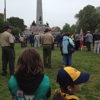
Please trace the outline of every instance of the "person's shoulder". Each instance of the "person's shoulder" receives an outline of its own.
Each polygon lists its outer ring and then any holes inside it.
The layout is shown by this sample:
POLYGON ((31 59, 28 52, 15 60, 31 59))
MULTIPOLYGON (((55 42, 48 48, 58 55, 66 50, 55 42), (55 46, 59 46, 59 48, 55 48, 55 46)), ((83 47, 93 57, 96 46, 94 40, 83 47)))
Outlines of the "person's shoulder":
POLYGON ((68 100, 79 100, 79 98, 73 94, 68 94, 66 95, 68 100))
POLYGON ((89 34, 92 36, 93 36, 93 34, 89 34))
POLYGON ((14 82, 16 79, 14 75, 12 75, 9 81, 10 81, 14 82))
POLYGON ((2 35, 6 34, 7 35, 11 34, 10 33, 6 31, 5 30, 2 34, 2 35))
POLYGON ((44 74, 44 79, 47 80, 51 79, 48 77, 50 76, 45 75, 44 74))
POLYGON ((53 97, 53 100, 64 100, 61 96, 55 93, 53 97))
POLYGON ((53 97, 53 100, 79 100, 79 98, 73 94, 68 94, 61 92, 62 93, 58 92, 60 93, 55 93, 53 97))
POLYGON ((69 39, 68 37, 69 41, 73 41, 72 38, 69 37, 69 39))
POLYGON ((95 37, 100 36, 100 33, 94 33, 93 36, 95 37))
POLYGON ((44 76, 38 88, 42 90, 49 89, 50 87, 50 80, 48 76, 44 75, 44 76))
POLYGON ((10 87, 15 87, 13 86, 17 85, 17 81, 14 75, 12 76, 11 77, 8 84, 10 87))
MULTIPOLYGON (((56 99, 53 100, 58 100, 58 98, 63 98, 63 99, 61 99, 61 100, 79 100, 79 98, 72 93, 66 93, 61 91, 61 89, 60 88, 55 90, 55 95, 54 96, 56 99)), ((59 100, 60 100, 60 99, 59 100)))
POLYGON ((12 34, 10 32, 6 31, 3 33, 12 34))
POLYGON ((12 34, 8 32, 5 34, 9 36, 7 37, 12 37, 12 34))
POLYGON ((42 38, 43 37, 47 34, 42 34, 42 38))
POLYGON ((44 75, 42 82, 42 84, 49 85, 50 85, 50 78, 46 75, 44 75))

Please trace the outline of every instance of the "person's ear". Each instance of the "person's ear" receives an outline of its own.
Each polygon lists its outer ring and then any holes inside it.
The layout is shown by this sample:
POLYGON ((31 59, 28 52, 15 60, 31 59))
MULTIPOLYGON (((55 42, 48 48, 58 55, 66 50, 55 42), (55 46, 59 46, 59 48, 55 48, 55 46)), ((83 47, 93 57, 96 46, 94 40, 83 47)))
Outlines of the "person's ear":
POLYGON ((67 90, 70 92, 71 92, 73 88, 71 86, 67 86, 67 90))

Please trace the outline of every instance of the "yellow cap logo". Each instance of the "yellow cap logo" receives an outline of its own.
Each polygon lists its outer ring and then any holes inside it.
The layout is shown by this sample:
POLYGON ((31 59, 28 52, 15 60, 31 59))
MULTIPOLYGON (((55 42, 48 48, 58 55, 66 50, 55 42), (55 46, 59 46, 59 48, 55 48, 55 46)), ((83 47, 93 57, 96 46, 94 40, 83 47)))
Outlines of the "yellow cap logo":
POLYGON ((69 67, 65 67, 64 69, 69 75, 72 79, 74 81, 80 76, 81 72, 76 69, 72 67, 68 66, 69 67))

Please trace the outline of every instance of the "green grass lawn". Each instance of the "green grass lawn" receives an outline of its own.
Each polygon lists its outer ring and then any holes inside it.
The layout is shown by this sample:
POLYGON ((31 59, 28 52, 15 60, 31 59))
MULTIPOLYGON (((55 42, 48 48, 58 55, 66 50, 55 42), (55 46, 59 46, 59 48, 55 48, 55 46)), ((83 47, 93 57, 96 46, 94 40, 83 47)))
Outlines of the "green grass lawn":
MULTIPOLYGON (((79 96, 80 100, 100 100, 100 53, 99 55, 95 54, 93 54, 91 50, 91 52, 89 52, 85 50, 81 51, 76 51, 73 55, 73 67, 74 67, 81 71, 89 72, 91 76, 90 75, 90 80, 88 82, 83 84, 82 88, 83 89, 75 94, 78 96, 79 96)), ((53 100, 52 99, 54 93, 54 90, 60 86, 56 83, 56 76, 58 71, 62 66, 62 57, 59 49, 58 48, 57 49, 55 44, 55 46, 55 50, 52 51, 52 62, 53 68, 51 69, 45 69, 45 74, 49 76, 50 78, 52 94, 50 98, 49 99, 49 100, 53 100)), ((9 73, 6 77, 0 75, 0 100, 11 100, 11 96, 8 88, 8 81, 10 77, 9 73)), ((17 60, 20 54, 25 48, 22 48, 21 49, 20 44, 15 44, 16 59, 15 66, 17 61, 17 60)), ((0 74, 2 73, 2 69, 1 52, 1 46, 0 48, 0 74)), ((36 49, 39 51, 39 52, 41 56, 41 59, 43 59, 42 52, 42 47, 36 49)), ((27 47, 30 47, 29 43, 27 47)), ((8 68, 8 73, 9 71, 9 66, 8 68)))

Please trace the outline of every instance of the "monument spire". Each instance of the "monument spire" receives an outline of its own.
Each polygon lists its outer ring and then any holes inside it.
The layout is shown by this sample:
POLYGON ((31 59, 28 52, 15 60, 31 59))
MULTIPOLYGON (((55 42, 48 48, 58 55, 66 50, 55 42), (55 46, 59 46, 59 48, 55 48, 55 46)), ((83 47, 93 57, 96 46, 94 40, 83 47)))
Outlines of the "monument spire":
POLYGON ((43 20, 42 7, 42 0, 37 0, 37 10, 36 14, 37 13, 36 19, 36 23, 38 26, 41 25, 39 26, 43 25, 43 20))

